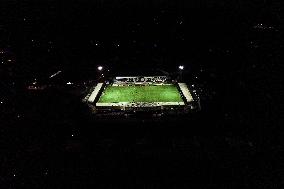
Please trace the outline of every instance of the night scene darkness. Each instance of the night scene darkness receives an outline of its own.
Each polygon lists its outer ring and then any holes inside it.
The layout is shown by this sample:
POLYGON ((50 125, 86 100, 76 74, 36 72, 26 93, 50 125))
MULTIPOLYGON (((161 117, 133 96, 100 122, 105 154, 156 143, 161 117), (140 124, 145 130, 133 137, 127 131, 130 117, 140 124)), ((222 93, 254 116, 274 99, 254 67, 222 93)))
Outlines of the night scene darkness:
POLYGON ((284 153, 283 60, 283 13, 284 1, 280 0, 79 0, 61 1, 57 0, 0 0, 0 189, 42 189, 89 188, 106 189, 131 188, 136 189, 241 188, 284 188, 284 153))

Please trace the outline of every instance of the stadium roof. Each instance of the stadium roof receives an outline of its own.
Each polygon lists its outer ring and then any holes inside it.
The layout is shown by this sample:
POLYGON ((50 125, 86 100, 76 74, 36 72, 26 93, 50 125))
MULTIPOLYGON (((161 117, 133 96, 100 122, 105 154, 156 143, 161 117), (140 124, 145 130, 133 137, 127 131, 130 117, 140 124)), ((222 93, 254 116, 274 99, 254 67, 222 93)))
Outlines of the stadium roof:
POLYGON ((156 68, 148 68, 136 66, 134 67, 121 68, 115 69, 115 75, 124 76, 162 76, 167 75, 167 73, 163 71, 156 68))

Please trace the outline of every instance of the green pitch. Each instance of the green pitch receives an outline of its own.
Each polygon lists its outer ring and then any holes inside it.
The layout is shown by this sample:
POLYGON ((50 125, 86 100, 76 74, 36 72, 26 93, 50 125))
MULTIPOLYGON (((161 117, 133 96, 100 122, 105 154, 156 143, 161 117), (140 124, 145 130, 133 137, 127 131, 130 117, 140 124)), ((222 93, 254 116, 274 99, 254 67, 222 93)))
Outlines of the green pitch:
POLYGON ((158 86, 154 85, 146 86, 142 86, 136 85, 138 86, 107 86, 103 92, 98 102, 101 103, 107 103, 128 102, 183 102, 183 101, 179 92, 176 86, 172 85, 160 85, 158 86))

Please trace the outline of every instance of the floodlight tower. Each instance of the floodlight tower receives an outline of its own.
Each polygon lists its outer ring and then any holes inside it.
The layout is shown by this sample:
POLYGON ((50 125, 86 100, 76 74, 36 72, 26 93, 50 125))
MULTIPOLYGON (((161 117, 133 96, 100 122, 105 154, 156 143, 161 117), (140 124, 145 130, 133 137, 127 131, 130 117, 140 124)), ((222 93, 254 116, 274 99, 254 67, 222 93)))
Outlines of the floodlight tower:
POLYGON ((184 68, 184 65, 179 65, 178 68, 179 70, 180 80, 182 80, 182 76, 184 68))
POLYGON ((104 67, 100 65, 97 66, 98 78, 96 79, 101 80, 103 77, 104 79, 104 67))

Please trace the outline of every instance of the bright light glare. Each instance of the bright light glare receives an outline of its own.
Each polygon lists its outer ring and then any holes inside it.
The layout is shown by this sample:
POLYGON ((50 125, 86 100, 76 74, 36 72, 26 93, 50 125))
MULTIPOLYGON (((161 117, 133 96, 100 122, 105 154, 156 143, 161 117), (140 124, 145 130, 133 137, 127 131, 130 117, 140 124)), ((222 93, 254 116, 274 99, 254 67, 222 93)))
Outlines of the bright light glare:
POLYGON ((98 66, 97 70, 98 69, 100 71, 104 68, 102 66, 98 66))
POLYGON ((182 66, 181 64, 178 68, 181 70, 185 69, 184 68, 183 64, 182 66))
POLYGON ((48 78, 52 78, 61 73, 63 71, 59 71, 55 73, 48 78))

